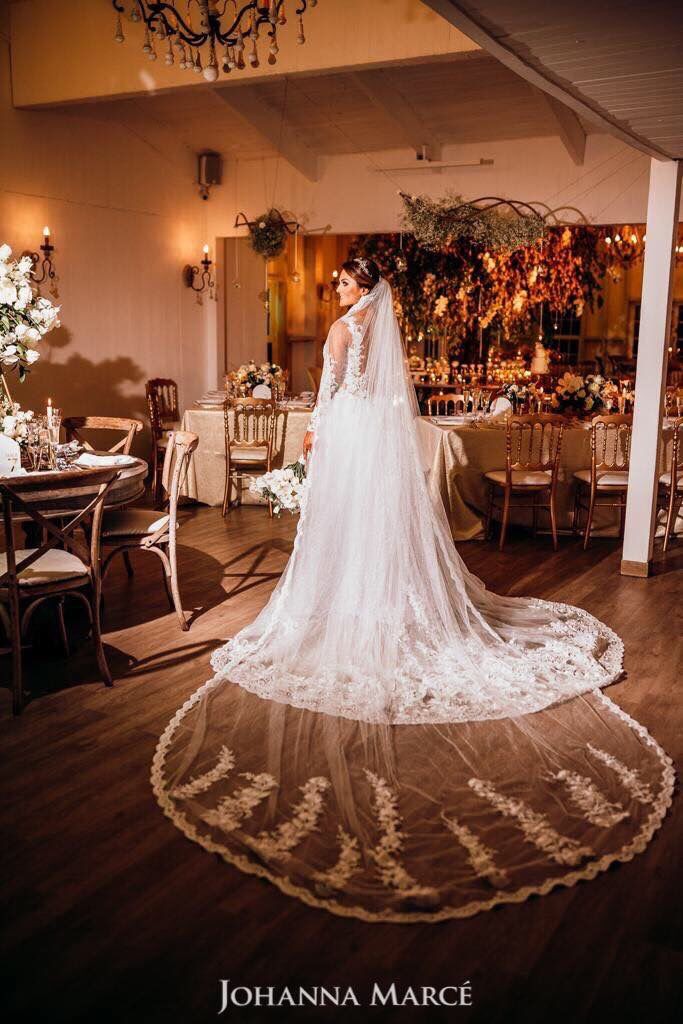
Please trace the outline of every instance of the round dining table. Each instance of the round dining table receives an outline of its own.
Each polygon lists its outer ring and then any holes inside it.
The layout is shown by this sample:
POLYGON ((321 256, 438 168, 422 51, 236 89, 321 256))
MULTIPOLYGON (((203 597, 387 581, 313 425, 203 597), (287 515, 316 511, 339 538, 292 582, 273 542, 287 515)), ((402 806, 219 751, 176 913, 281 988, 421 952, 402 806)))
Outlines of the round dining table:
MULTIPOLYGON (((107 453, 87 453, 97 459, 97 465, 81 466, 73 463, 65 470, 42 470, 0 477, 0 482, 11 486, 13 480, 26 480, 27 475, 34 484, 42 485, 32 490, 31 500, 45 517, 58 517, 66 512, 84 508, 97 492, 98 487, 93 485, 92 496, 85 489, 78 496, 60 501, 60 509, 52 507, 45 511, 40 509, 42 499, 47 507, 53 505, 55 496, 54 485, 56 481, 62 482, 66 479, 71 479, 78 483, 80 489, 82 482, 86 481, 88 473, 96 469, 112 468, 119 471, 119 476, 113 483, 105 498, 104 507, 108 509, 122 508, 142 497, 145 492, 145 482, 149 469, 145 460, 132 456, 125 457, 130 461, 113 463, 107 453)), ((17 522, 26 517, 15 514, 14 518, 17 522)))

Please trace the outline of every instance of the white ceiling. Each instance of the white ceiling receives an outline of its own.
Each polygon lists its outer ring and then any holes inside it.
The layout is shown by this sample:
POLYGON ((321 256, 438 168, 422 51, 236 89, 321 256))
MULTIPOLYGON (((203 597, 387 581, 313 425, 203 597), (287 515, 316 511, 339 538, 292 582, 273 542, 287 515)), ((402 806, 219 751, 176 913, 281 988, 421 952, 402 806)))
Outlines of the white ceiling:
POLYGON ((315 156, 416 148, 423 144, 471 143, 558 135, 558 124, 545 95, 481 50, 446 60, 438 59, 359 73, 326 74, 270 79, 258 84, 209 86, 98 104, 98 116, 112 116, 125 121, 128 116, 138 121, 141 116, 170 129, 176 138, 192 150, 213 149, 228 157, 245 160, 276 155, 281 135, 287 143, 315 156))
POLYGON ((591 110, 604 128, 612 126, 655 155, 683 159, 683 5, 680 0, 573 0, 556 3, 533 0, 469 0, 422 0, 512 69, 517 61, 533 75, 540 75, 551 88, 560 88, 566 101, 586 117, 591 110))

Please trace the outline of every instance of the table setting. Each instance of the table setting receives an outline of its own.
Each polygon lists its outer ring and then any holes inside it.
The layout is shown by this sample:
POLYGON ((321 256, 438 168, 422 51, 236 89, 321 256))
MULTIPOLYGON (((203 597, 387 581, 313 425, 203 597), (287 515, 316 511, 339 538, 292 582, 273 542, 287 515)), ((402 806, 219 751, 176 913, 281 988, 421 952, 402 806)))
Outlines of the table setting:
MULTIPOLYGON (((184 411, 180 429, 197 434, 200 438, 199 445, 187 473, 182 492, 184 496, 210 506, 220 506, 223 500, 225 480, 225 434, 224 407, 226 400, 249 396, 240 394, 232 385, 230 390, 212 390, 205 393, 184 411)), ((303 449, 303 441, 315 402, 315 393, 308 391, 293 395, 276 397, 272 469, 280 469, 297 461, 303 449)), ((241 501, 245 504, 263 504, 263 499, 251 489, 252 479, 245 473, 242 483, 241 501)), ((254 391, 261 388, 272 390, 265 380, 259 379, 251 388, 252 397, 259 397, 254 391)))

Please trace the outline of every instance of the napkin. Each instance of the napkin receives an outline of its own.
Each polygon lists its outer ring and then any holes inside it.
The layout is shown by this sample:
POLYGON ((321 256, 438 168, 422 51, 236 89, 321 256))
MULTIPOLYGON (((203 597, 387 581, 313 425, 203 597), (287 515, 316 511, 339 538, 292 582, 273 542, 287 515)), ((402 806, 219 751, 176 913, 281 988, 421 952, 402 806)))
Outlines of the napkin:
POLYGON ((120 455, 116 454, 106 455, 100 455, 84 452, 77 459, 75 464, 89 468, 101 468, 113 466, 125 466, 135 464, 135 459, 128 455, 120 455))
POLYGON ((0 433, 0 476, 17 475, 21 470, 21 452, 20 445, 14 440, 0 433))
POLYGON ((511 403, 506 397, 500 396, 493 401, 490 412, 490 418, 494 419, 503 418, 513 409, 511 403))

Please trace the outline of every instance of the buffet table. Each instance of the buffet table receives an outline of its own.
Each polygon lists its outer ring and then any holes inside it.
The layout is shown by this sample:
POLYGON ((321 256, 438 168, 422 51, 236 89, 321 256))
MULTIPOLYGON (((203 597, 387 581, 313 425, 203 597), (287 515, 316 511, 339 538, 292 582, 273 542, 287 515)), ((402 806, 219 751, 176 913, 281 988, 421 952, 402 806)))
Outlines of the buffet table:
MULTIPOLYGON (((222 506, 225 483, 225 445, 223 409, 219 407, 215 409, 188 409, 182 417, 182 429, 196 433, 199 437, 199 444, 191 462, 183 490, 184 495, 211 506, 222 506)), ((312 410, 295 410, 281 409, 276 414, 274 449, 272 467, 278 468, 296 461, 302 453, 303 441, 312 410)), ((246 504, 261 504, 262 500, 248 491, 250 476, 243 476, 242 502, 246 504)), ((250 475, 257 476, 260 471, 255 471, 250 475)))
MULTIPOLYGON (((440 496, 446 508, 454 540, 466 540, 483 537, 488 495, 488 485, 483 473, 505 468, 505 422, 471 422, 458 425, 439 424, 428 417, 420 417, 419 430, 426 465, 430 466, 429 483, 433 494, 440 496)), ((570 530, 575 488, 573 477, 574 471, 591 467, 590 422, 580 421, 564 429, 557 493, 558 525, 561 530, 570 530)), ((617 536, 619 531, 619 512, 608 508, 596 508, 593 521, 592 536, 617 536)), ((510 522, 531 525, 531 509, 513 509, 510 522)), ((660 455, 662 473, 667 469, 670 461, 670 444, 664 443, 660 455)), ((540 513, 539 530, 549 530, 548 516, 540 513)), ((679 519, 677 531, 682 527, 679 519)))

